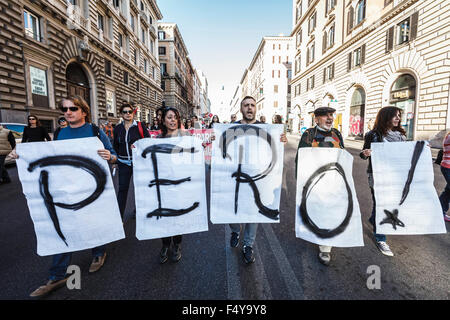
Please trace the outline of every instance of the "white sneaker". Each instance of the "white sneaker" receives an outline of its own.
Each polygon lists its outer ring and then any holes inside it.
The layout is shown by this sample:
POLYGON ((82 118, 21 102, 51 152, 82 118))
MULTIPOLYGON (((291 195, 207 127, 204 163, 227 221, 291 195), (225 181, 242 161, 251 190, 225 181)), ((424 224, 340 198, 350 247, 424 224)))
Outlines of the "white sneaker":
POLYGON ((383 241, 377 241, 376 244, 378 248, 384 255, 389 256, 394 256, 393 252, 390 249, 387 243, 383 241))

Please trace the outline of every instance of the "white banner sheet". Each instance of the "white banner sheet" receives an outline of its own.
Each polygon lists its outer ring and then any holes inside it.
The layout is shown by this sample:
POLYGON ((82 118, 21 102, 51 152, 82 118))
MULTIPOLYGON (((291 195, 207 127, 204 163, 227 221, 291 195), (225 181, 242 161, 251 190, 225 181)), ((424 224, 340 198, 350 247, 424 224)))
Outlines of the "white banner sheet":
POLYGON ((42 256, 82 250, 95 247, 125 238, 125 236, 108 163, 98 155, 97 151, 105 148, 97 137, 46 142, 38 142, 18 144, 17 149, 18 158, 17 165, 19 176, 28 205, 31 217, 33 221, 37 239, 37 253, 42 256))
POLYGON ((185 136, 181 137, 154 139, 149 138, 137 140, 133 153, 133 179, 135 188, 136 210, 136 237, 140 240, 153 239, 185 234, 208 231, 205 173, 205 162, 202 141, 195 137, 185 136))
POLYGON ((441 205, 434 184, 434 174, 432 161, 431 150, 423 141, 410 141, 406 142, 396 142, 372 143, 371 147, 372 151, 371 157, 373 173, 376 204, 376 230, 378 234, 401 235, 430 234, 446 233, 445 225, 441 205))
POLYGON ((214 124, 215 138, 213 145, 211 172, 211 222, 215 224, 240 223, 278 223, 280 219, 279 210, 283 168, 284 145, 280 141, 280 137, 283 132, 283 125, 268 125, 214 124))
POLYGON ((353 156, 345 150, 334 148, 316 148, 300 148, 298 156, 295 228, 297 237, 316 244, 337 247, 349 247, 364 246, 363 239, 361 216, 359 205, 352 175, 353 156))

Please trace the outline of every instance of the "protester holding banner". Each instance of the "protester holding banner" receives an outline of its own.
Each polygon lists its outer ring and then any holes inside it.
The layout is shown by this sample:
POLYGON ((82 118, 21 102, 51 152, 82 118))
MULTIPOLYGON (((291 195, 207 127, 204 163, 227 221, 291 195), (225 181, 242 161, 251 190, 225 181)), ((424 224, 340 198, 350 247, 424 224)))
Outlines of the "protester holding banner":
MULTIPOLYGON (((335 109, 328 107, 319 107, 314 112, 316 126, 308 129, 302 134, 301 139, 297 148, 317 147, 324 148, 339 148, 344 149, 344 145, 342 136, 338 130, 332 127, 333 125, 335 109)), ((319 245, 319 253, 318 257, 320 262, 325 265, 329 265, 331 260, 331 246, 319 245)), ((296 166, 296 173, 297 175, 298 149, 295 162, 296 166)))
MULTIPOLYGON (((181 136, 190 136, 189 132, 181 129, 181 117, 179 112, 176 108, 168 107, 163 110, 161 127, 162 133, 156 137, 159 138, 167 138, 181 136)), ((168 260, 169 254, 172 261, 177 263, 181 258, 181 249, 182 235, 177 235, 170 237, 162 238, 163 247, 160 252, 160 263, 163 264, 168 260), (170 248, 172 242, 173 244, 172 248, 170 248)))
MULTIPOLYGON (((256 233, 258 225, 257 223, 246 223, 243 227, 244 236, 243 243, 243 258, 246 263, 253 263, 255 260, 253 246, 254 242, 256 238, 256 233)), ((242 124, 260 124, 262 123, 256 120, 256 100, 250 96, 246 96, 241 102, 241 106, 240 110, 242 114, 242 120, 233 123, 242 124)), ((241 229, 241 224, 229 224, 232 232, 230 240, 230 247, 238 247, 241 229)), ((280 141, 286 144, 287 140, 286 136, 283 132, 280 137, 280 141)))
POLYGON ((371 153, 371 142, 397 142, 406 141, 406 133, 400 123, 402 110, 396 107, 388 106, 380 109, 378 113, 372 130, 365 135, 363 149, 360 153, 360 157, 365 160, 369 159, 369 163, 367 171, 368 175, 369 185, 371 191, 373 203, 373 207, 371 216, 369 220, 372 225, 377 247, 385 256, 393 256, 393 253, 386 242, 386 236, 383 234, 377 234, 376 229, 375 218, 376 206, 374 188, 374 181, 372 172, 371 153))
POLYGON ((130 103, 125 103, 120 107, 119 111, 123 118, 123 122, 117 125, 114 129, 113 137, 114 135, 113 146, 118 156, 119 182, 119 189, 117 197, 121 216, 123 220, 127 199, 130 181, 133 172, 132 157, 132 153, 131 149, 134 142, 142 138, 149 137, 151 136, 142 123, 134 120, 135 109, 133 107, 130 103))
MULTIPOLYGON (((117 158, 107 136, 97 126, 90 123, 90 109, 86 102, 80 96, 76 96, 61 100, 59 106, 69 124, 69 126, 62 129, 58 135, 57 140, 73 139, 97 136, 103 144, 104 148, 97 151, 99 155, 110 163, 115 163, 117 158)), ((50 276, 48 281, 45 285, 41 286, 31 293, 29 297, 43 297, 56 289, 64 286, 67 280, 66 275, 67 268, 70 264, 72 252, 57 254, 53 256, 53 261, 50 270, 50 276)), ((92 249, 93 259, 89 271, 91 273, 98 271, 104 264, 106 257, 106 246, 101 246, 92 249)))
POLYGON ((21 142, 23 143, 30 142, 47 141, 51 141, 51 139, 45 128, 41 126, 39 119, 34 115, 29 115, 28 118, 28 126, 24 128, 22 140, 21 142))

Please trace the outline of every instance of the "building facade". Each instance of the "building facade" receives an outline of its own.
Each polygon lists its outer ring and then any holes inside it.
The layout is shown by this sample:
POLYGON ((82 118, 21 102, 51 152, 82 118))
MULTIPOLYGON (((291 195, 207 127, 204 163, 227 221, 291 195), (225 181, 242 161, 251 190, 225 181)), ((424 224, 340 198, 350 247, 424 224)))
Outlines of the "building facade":
POLYGON ((134 102, 138 107, 137 116, 140 121, 149 121, 155 111, 162 103, 162 91, 160 83, 159 61, 156 51, 158 44, 156 29, 158 20, 163 19, 155 0, 116 0, 112 1, 76 0, 65 1, 61 0, 23 1, 14 2, 1 0, 0 21, 9 28, 1 28, 0 37, 1 50, 0 57, 0 74, 3 82, 0 91, 0 121, 26 123, 27 114, 36 114, 49 132, 56 128, 56 120, 61 114, 57 107, 58 101, 70 95, 81 95, 91 107, 92 121, 99 124, 108 121, 115 123, 119 121, 118 107, 124 102, 134 102))
MULTIPOLYGON (((279 37, 264 37, 261 42, 249 66, 245 71, 242 77, 239 85, 241 93, 241 100, 246 96, 251 96, 256 99, 257 113, 256 117, 259 121, 260 116, 265 116, 267 123, 272 123, 272 120, 275 115, 280 115, 284 123, 287 119, 291 101, 290 98, 290 88, 292 57, 295 51, 294 44, 292 37, 277 36, 279 37)), ((231 111, 234 113, 238 111, 236 103, 237 91, 231 102, 231 111)), ((240 109, 240 100, 238 106, 240 109)))
POLYGON ((335 126, 347 137, 362 139, 364 135, 373 125, 378 110, 384 106, 393 105, 402 109, 402 123, 410 140, 430 139, 443 134, 450 125, 449 112, 450 54, 450 2, 443 0, 428 1, 408 0, 349 0, 345 1, 333 0, 293 0, 293 30, 291 35, 295 40, 296 52, 294 59, 292 86, 292 105, 290 117, 294 122, 294 132, 313 126, 313 110, 322 106, 333 106, 336 110, 335 126))
POLYGON ((164 92, 164 100, 163 105, 177 108, 183 118, 189 117, 193 114, 192 105, 189 100, 188 94, 188 90, 192 91, 189 77, 190 77, 188 57, 188 52, 178 27, 175 23, 159 23, 158 27, 159 47, 159 56, 161 65, 162 85, 164 92))

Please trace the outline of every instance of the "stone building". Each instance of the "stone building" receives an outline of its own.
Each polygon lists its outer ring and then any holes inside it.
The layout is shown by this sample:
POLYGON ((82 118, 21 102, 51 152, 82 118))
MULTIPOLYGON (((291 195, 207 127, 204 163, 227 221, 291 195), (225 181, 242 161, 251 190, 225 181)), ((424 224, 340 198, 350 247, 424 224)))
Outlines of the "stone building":
POLYGON ((283 124, 287 119, 290 106, 290 87, 292 60, 295 50, 292 37, 278 36, 276 37, 263 37, 257 49, 249 66, 245 71, 242 77, 239 85, 230 103, 230 111, 233 113, 238 113, 240 109, 240 101, 236 103, 238 91, 241 91, 241 100, 246 96, 250 95, 256 99, 257 112, 256 116, 259 121, 261 116, 265 116, 267 123, 272 123, 272 120, 275 115, 280 115, 283 120, 283 124))
POLYGON ((153 113, 162 103, 162 94, 158 56, 156 52, 158 41, 156 32, 158 20, 163 18, 155 0, 75 0, 11 1, 1 0, 0 21, 0 76, 2 85, 0 89, 0 121, 25 123, 28 113, 36 114, 50 132, 55 129, 57 117, 62 114, 57 107, 58 102, 64 97, 75 94, 83 96, 91 108, 93 123, 102 123, 108 121, 115 123, 119 121, 118 107, 125 102, 135 102, 138 107, 137 117, 143 121, 150 121, 153 113))
POLYGON ((174 23, 161 23, 158 24, 159 52, 159 57, 161 65, 162 85, 164 92, 164 105, 170 107, 174 107, 178 109, 182 117, 185 118, 193 114, 189 107, 188 96, 188 89, 189 85, 188 74, 188 63, 187 59, 188 53, 187 49, 177 25, 174 23))
POLYGON ((296 49, 292 84, 292 115, 295 120, 294 131, 303 130, 313 124, 313 110, 321 106, 331 106, 337 109, 335 125, 345 136, 361 139, 373 124, 378 111, 382 106, 395 105, 403 110, 402 123, 407 133, 408 139, 432 139, 443 134, 450 126, 449 108, 450 56, 450 2, 443 0, 424 1, 406 0, 293 0, 293 30, 291 35, 295 40, 296 49))

